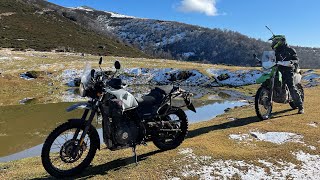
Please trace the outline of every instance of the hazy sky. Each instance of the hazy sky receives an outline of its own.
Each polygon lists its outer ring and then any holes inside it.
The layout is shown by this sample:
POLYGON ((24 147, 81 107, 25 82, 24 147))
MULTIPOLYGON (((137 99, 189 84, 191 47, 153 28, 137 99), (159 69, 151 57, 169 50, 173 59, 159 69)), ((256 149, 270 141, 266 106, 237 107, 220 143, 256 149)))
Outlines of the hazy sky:
POLYGON ((320 0, 227 0, 48 0, 49 2, 68 7, 75 7, 85 5, 99 10, 110 11, 132 16, 155 19, 175 21, 212 28, 218 28, 236 31, 254 38, 259 38, 266 41, 272 35, 265 27, 266 24, 273 30, 275 34, 282 34, 286 35, 289 44, 294 45, 316 47, 320 47, 320 0))

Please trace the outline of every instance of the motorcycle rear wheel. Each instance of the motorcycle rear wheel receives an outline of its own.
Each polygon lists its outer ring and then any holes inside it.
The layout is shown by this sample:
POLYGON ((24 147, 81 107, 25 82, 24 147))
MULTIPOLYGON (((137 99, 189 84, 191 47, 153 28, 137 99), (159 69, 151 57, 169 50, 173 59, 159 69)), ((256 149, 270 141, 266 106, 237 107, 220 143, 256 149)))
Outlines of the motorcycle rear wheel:
POLYGON ((162 132, 160 131, 153 135, 153 136, 152 140, 156 147, 157 147, 161 150, 168 150, 173 149, 179 146, 184 140, 187 134, 188 130, 188 120, 186 115, 182 109, 177 109, 179 110, 169 112, 167 116, 165 116, 166 120, 168 120, 173 127, 180 130, 179 132, 162 132))
POLYGON ((259 119, 264 120, 269 119, 271 116, 272 108, 272 104, 269 99, 270 94, 270 90, 263 86, 259 88, 255 96, 255 109, 256 113, 259 118, 259 119))
POLYGON ((90 164, 93 159, 98 148, 98 143, 96 138, 94 134, 89 130, 88 134, 86 134, 85 139, 83 144, 80 148, 75 154, 71 155, 71 151, 73 153, 74 148, 79 141, 79 139, 85 127, 84 123, 66 122, 58 127, 50 133, 43 146, 41 156, 43 166, 48 173, 56 178, 60 178, 73 176, 80 173, 90 164), (77 140, 73 140, 73 136, 75 132, 80 127, 80 132, 76 139, 77 140), (72 167, 71 166, 76 163, 80 163, 72 167))
MULTIPOLYGON (((301 97, 302 102, 304 102, 304 90, 301 84, 299 83, 300 84, 296 84, 297 89, 299 94, 301 97)), ((292 109, 296 109, 299 107, 292 101, 290 102, 289 103, 289 104, 292 109)))

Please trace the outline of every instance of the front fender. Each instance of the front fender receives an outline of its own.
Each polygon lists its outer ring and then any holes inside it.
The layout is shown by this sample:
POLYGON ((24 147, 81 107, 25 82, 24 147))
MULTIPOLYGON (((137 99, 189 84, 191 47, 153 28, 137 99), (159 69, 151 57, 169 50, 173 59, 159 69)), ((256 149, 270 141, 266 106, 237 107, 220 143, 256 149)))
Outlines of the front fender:
POLYGON ((70 106, 65 110, 68 112, 69 112, 73 111, 77 109, 92 109, 92 105, 86 102, 82 102, 80 103, 74 104, 70 106))
POLYGON ((270 73, 266 73, 264 74, 256 80, 256 83, 261 84, 265 82, 266 81, 271 78, 271 74, 270 73))
POLYGON ((184 98, 184 101, 188 109, 196 113, 196 110, 193 104, 194 103, 192 103, 190 98, 184 98))
MULTIPOLYGON (((93 141, 97 141, 98 143, 98 147, 100 151, 100 140, 99 135, 95 127, 91 124, 89 129, 89 133, 93 134, 93 141)), ((86 122, 86 121, 79 119, 70 119, 67 121, 71 124, 76 124, 80 126, 85 126, 86 122)))

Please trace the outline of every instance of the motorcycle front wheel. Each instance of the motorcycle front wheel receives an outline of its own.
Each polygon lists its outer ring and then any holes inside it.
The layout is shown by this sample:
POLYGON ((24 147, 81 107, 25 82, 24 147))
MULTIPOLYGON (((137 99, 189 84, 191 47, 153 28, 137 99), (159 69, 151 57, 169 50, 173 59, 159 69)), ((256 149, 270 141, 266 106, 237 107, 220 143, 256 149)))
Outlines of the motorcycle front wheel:
POLYGON ((258 90, 255 97, 255 110, 257 115, 261 120, 265 120, 270 118, 271 117, 272 107, 272 103, 271 103, 269 98, 270 94, 270 90, 265 87, 261 86, 258 90))
POLYGON ((170 111, 166 116, 161 119, 165 123, 164 127, 154 134, 152 139, 155 146, 162 150, 168 150, 173 149, 179 146, 184 140, 187 134, 188 128, 188 120, 186 115, 182 109, 179 109, 174 111, 170 111))
POLYGON ((85 128, 84 123, 77 123, 69 121, 59 126, 53 131, 50 134, 46 140, 43 146, 41 155, 42 161, 43 166, 48 173, 53 176, 57 178, 61 178, 66 177, 73 176, 79 173, 89 165, 93 159, 98 148, 98 143, 96 138, 94 134, 90 131, 87 133, 81 146, 78 146, 80 142, 80 138, 85 128), (77 130, 80 130, 77 137, 74 138, 74 135, 77 130))

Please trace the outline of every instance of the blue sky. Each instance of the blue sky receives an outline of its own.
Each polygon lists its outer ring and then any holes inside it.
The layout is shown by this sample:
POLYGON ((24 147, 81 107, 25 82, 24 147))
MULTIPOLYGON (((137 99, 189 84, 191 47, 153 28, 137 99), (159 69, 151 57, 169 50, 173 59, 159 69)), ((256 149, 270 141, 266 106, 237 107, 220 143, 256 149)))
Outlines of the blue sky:
POLYGON ((266 41, 272 35, 265 27, 266 24, 273 30, 275 34, 282 34, 286 35, 288 43, 292 45, 315 47, 320 47, 320 1, 318 0, 227 0, 48 0, 49 2, 68 7, 75 7, 85 5, 100 10, 110 11, 132 16, 155 19, 175 21, 211 28, 218 28, 236 31, 254 38, 259 38, 266 41))

